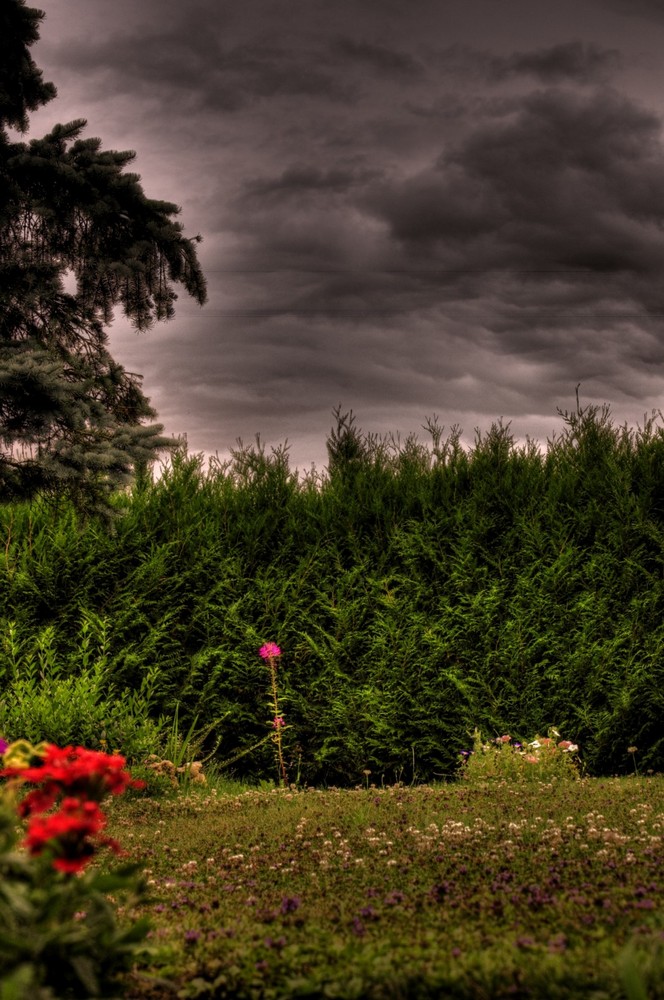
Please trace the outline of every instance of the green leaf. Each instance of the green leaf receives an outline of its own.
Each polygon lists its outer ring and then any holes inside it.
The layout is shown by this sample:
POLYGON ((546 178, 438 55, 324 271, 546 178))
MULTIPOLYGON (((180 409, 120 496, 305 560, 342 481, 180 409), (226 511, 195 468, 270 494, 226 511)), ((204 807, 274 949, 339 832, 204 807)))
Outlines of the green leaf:
POLYGON ((69 962, 78 979, 88 992, 90 997, 99 996, 100 991, 99 982, 95 969, 95 964, 91 958, 85 955, 75 955, 70 957, 69 962))

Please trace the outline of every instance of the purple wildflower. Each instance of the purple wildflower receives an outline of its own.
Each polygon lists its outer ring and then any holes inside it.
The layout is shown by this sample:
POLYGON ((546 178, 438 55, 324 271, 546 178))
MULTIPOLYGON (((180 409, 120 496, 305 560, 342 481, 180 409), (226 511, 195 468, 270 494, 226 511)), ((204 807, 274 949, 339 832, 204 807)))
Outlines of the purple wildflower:
POLYGON ((259 651, 260 657, 267 660, 281 655, 281 651, 279 646, 272 642, 268 642, 261 647, 259 651))
POLYGON ((286 946, 287 942, 285 937, 281 936, 275 939, 274 938, 267 936, 264 941, 265 947, 272 949, 281 950, 286 946))

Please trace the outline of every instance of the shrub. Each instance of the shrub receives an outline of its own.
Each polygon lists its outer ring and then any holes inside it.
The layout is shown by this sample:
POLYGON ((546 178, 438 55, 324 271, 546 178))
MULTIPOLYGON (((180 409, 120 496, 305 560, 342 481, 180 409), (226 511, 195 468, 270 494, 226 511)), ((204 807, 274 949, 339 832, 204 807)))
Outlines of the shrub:
POLYGON ((473 749, 461 751, 460 777, 466 782, 475 783, 490 780, 521 781, 547 781, 553 778, 572 780, 579 778, 578 746, 570 741, 561 739, 556 729, 550 729, 547 737, 536 736, 531 742, 522 742, 506 734, 485 742, 480 731, 476 728, 473 735, 473 749))

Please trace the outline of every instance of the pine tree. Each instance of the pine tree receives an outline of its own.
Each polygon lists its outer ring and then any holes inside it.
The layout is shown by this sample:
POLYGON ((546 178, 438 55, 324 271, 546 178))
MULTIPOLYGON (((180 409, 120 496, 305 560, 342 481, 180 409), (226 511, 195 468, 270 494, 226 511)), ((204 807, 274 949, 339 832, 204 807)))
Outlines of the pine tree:
POLYGON ((41 495, 69 496, 82 508, 102 508, 108 494, 172 442, 162 436, 163 426, 145 422, 157 416, 142 391, 141 377, 126 371, 109 353, 106 330, 117 304, 140 331, 173 316, 177 282, 202 305, 206 299, 205 281, 196 256, 195 239, 185 238, 176 205, 146 198, 138 175, 125 170, 136 154, 103 150, 99 139, 81 137, 87 121, 80 119, 56 127, 44 138, 13 142, 9 129, 24 134, 28 129, 28 114, 56 97, 55 86, 44 81, 28 50, 38 40, 43 11, 25 6, 25 0, 0 0, 0 502, 41 495))

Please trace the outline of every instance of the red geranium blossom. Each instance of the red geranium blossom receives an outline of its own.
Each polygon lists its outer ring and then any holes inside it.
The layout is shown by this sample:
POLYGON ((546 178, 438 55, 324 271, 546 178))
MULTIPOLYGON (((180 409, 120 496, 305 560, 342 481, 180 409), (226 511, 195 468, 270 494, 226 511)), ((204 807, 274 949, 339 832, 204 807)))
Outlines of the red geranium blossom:
POLYGON ((0 771, 0 777, 16 778, 20 781, 42 786, 28 795, 18 807, 21 816, 48 811, 62 793, 88 801, 100 802, 107 794, 120 794, 128 787, 144 787, 144 782, 133 780, 125 768, 125 758, 119 755, 110 755, 80 747, 69 746, 62 748, 49 744, 44 752, 42 764, 32 767, 9 767, 0 771))
POLYGON ((24 843, 31 855, 39 855, 48 849, 54 854, 53 867, 67 873, 73 873, 82 869, 91 859, 95 852, 94 838, 101 845, 109 846, 118 854, 120 849, 118 843, 111 838, 98 836, 106 823, 105 817, 96 802, 84 801, 71 797, 64 798, 59 811, 47 817, 38 815, 32 817, 24 843))

